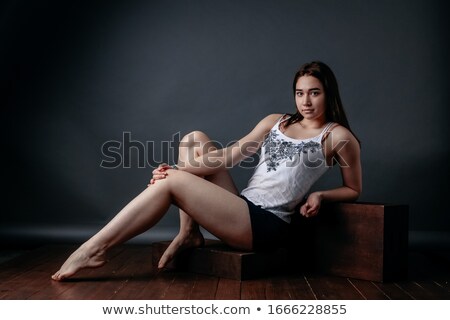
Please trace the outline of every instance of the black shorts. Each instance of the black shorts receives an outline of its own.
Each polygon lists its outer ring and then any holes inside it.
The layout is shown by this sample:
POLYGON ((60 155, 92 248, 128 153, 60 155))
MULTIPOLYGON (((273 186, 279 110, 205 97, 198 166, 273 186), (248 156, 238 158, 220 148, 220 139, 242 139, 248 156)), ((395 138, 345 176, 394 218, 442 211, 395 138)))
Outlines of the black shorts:
POLYGON ((253 238, 253 251, 261 251, 268 250, 286 245, 285 241, 289 230, 289 224, 269 211, 266 210, 261 207, 256 205, 242 195, 241 197, 246 201, 248 205, 250 215, 253 238))

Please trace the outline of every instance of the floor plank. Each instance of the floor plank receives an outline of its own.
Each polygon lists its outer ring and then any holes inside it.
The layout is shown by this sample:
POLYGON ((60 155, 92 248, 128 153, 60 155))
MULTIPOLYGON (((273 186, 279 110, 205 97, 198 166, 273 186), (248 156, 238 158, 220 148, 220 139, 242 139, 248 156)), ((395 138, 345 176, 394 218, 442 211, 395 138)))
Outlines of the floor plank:
POLYGON ((151 247, 144 247, 144 253, 138 251, 130 258, 128 263, 120 273, 130 277, 116 293, 110 299, 131 300, 143 300, 162 299, 164 296, 167 289, 174 279, 174 275, 172 274, 159 273, 155 270, 153 270, 152 263, 151 247))
POLYGON ((449 283, 450 281, 450 277, 449 273, 450 267, 450 263, 447 258, 445 253, 437 252, 411 252, 409 255, 409 266, 410 264, 408 279, 415 280, 429 280, 434 282, 440 286, 446 288, 447 290, 450 289, 449 283))
POLYGON ((171 284, 165 292, 164 299, 173 300, 187 300, 189 297, 193 289, 195 281, 195 274, 184 272, 177 272, 177 274, 174 278, 171 284))
POLYGON ((138 247, 134 247, 126 248, 121 254, 121 259, 123 259, 124 263, 121 262, 121 266, 118 266, 117 269, 112 271, 110 279, 106 281, 103 287, 104 295, 105 299, 112 299, 129 283, 133 283, 138 280, 148 281, 153 275, 151 263, 151 252, 149 252, 149 247, 136 246, 138 247), (116 283, 120 281, 119 285, 116 283))
POLYGON ((408 300, 413 299, 413 297, 399 285, 395 283, 374 283, 375 286, 386 295, 389 299, 396 300, 408 300))
POLYGON ((348 280, 355 288, 361 295, 364 299, 369 300, 385 300, 390 298, 373 283, 374 282, 369 281, 365 281, 357 279, 348 279, 348 280))
POLYGON ((217 291, 216 289, 215 299, 222 300, 237 300, 241 299, 241 281, 234 280, 230 279, 221 278, 218 280, 217 291))
POLYGON ((286 277, 280 276, 271 277, 265 280, 266 284, 265 295, 266 299, 271 300, 287 300, 291 299, 291 287, 289 281, 286 277))
POLYGON ((431 281, 407 281, 396 284, 399 286, 409 294, 413 299, 420 300, 448 299, 449 297, 448 291, 442 288, 431 281))
POLYGON ((303 274, 296 276, 294 275, 288 278, 288 280, 290 287, 290 299, 299 300, 313 300, 317 299, 305 276, 303 274))
POLYGON ((241 299, 246 300, 262 300, 266 299, 266 287, 265 282, 262 278, 257 280, 250 280, 242 281, 241 286, 241 299))
POLYGON ((195 300, 210 300, 215 298, 219 280, 219 278, 210 276, 202 275, 196 275, 195 281, 191 292, 188 299, 195 300))
MULTIPOLYGON (((59 268, 61 262, 64 258, 73 248, 61 247, 51 247, 44 250, 38 250, 42 254, 38 257, 36 257, 32 254, 25 260, 21 257, 17 260, 22 262, 16 275, 12 274, 1 282, 0 289, 2 293, 2 299, 30 299, 34 295, 45 288, 56 288, 52 285, 54 281, 50 278, 51 274, 59 268)), ((12 268, 15 264, 8 264, 8 269, 12 268)), ((53 293, 60 292, 59 290, 55 290, 53 293)))
POLYGON ((243 281, 239 281, 172 270, 159 272, 152 269, 151 258, 151 246, 123 245, 109 251, 109 261, 103 268, 82 270, 72 279, 62 282, 51 281, 50 276, 65 260, 76 247, 72 246, 48 246, 36 249, 0 264, 0 299, 121 299, 125 300, 190 299, 200 300, 211 299, 231 300, 242 299, 300 300, 305 299, 394 299, 398 300, 409 299, 450 299, 448 257, 439 253, 411 252, 408 279, 395 282, 381 283, 316 274, 288 274, 243 281))
POLYGON ((271 277, 266 279, 266 289, 265 291, 266 299, 275 300, 289 300, 293 299, 300 300, 306 299, 311 300, 315 299, 315 297, 303 274, 291 274, 288 276, 281 276, 271 277))
POLYGON ((43 254, 47 249, 42 248, 28 251, 24 253, 13 258, 3 261, 0 265, 1 266, 0 271, 0 283, 4 281, 9 277, 18 275, 21 272, 23 272, 33 267, 33 266, 26 262, 31 259, 37 263, 39 263, 39 260, 45 259, 45 256, 43 254))
POLYGON ((318 275, 306 275, 306 279, 310 286, 314 294, 317 299, 326 299, 339 300, 344 299, 349 300, 358 299, 362 299, 364 298, 346 278, 318 275))
POLYGON ((121 296, 126 291, 128 298, 126 299, 147 300, 158 300, 165 299, 166 293, 175 279, 176 274, 172 273, 156 273, 149 279, 138 279, 140 280, 133 279, 127 284, 125 288, 120 291, 118 296, 117 294, 114 299, 122 299, 121 296))
POLYGON ((65 246, 49 246, 47 247, 42 247, 28 252, 24 254, 12 259, 5 262, 0 265, 0 283, 2 283, 25 272, 30 270, 38 265, 48 261, 49 259, 53 258, 55 254, 58 254, 58 251, 62 251, 63 253, 70 252, 72 248, 65 246))

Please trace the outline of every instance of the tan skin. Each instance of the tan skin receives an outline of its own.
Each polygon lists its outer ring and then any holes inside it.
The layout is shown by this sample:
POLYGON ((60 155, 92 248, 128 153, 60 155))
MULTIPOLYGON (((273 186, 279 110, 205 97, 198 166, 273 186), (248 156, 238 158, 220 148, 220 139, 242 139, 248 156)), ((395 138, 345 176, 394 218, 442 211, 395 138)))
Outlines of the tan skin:
MULTIPOLYGON (((180 144, 179 171, 164 164, 153 171, 153 176, 147 188, 127 205, 101 230, 78 248, 51 278, 60 281, 72 276, 82 269, 102 266, 106 261, 106 253, 108 249, 129 239, 153 227, 164 215, 172 203, 180 207, 180 232, 163 255, 159 263, 159 268, 164 268, 171 259, 182 250, 203 244, 203 238, 197 225, 200 225, 230 246, 244 250, 252 250, 252 233, 247 203, 240 197, 227 169, 255 153, 261 146, 267 134, 281 116, 280 114, 272 114, 260 121, 252 131, 230 147, 218 150, 213 147, 208 137, 203 132, 194 132, 184 137, 180 144), (193 137, 198 144, 191 143, 193 137)), ((326 159, 330 162, 334 157, 341 164, 346 164, 341 169, 343 185, 339 188, 311 193, 299 213, 310 218, 318 213, 322 201, 349 201, 357 199, 361 191, 361 170, 359 144, 351 133, 344 127, 337 125, 323 142, 323 148, 326 159), (338 141, 349 141, 343 144, 338 141)), ((304 117, 302 121, 283 129, 285 134, 293 138, 299 139, 317 136, 326 124, 325 115, 325 95, 320 81, 310 76, 303 76, 297 82, 296 105, 304 117)))

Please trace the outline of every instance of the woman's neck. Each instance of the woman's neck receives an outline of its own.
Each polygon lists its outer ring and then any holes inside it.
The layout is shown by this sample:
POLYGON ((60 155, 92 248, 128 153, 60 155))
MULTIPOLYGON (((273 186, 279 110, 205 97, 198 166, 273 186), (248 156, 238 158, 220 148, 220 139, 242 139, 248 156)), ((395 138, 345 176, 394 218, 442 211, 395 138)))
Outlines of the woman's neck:
POLYGON ((323 127, 326 123, 326 122, 325 118, 315 119, 306 119, 304 118, 299 122, 302 127, 306 129, 318 129, 323 127))

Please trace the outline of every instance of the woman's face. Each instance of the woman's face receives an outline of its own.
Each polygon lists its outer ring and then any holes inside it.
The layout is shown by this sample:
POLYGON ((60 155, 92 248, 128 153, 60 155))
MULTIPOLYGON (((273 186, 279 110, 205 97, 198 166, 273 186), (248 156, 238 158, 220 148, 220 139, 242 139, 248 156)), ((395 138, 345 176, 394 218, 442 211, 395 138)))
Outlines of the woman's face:
POLYGON ((324 90, 321 82, 316 78, 312 76, 302 76, 297 80, 295 92, 295 100, 297 108, 301 115, 307 120, 318 120, 325 121, 326 119, 325 110, 326 112, 326 99, 324 90))

